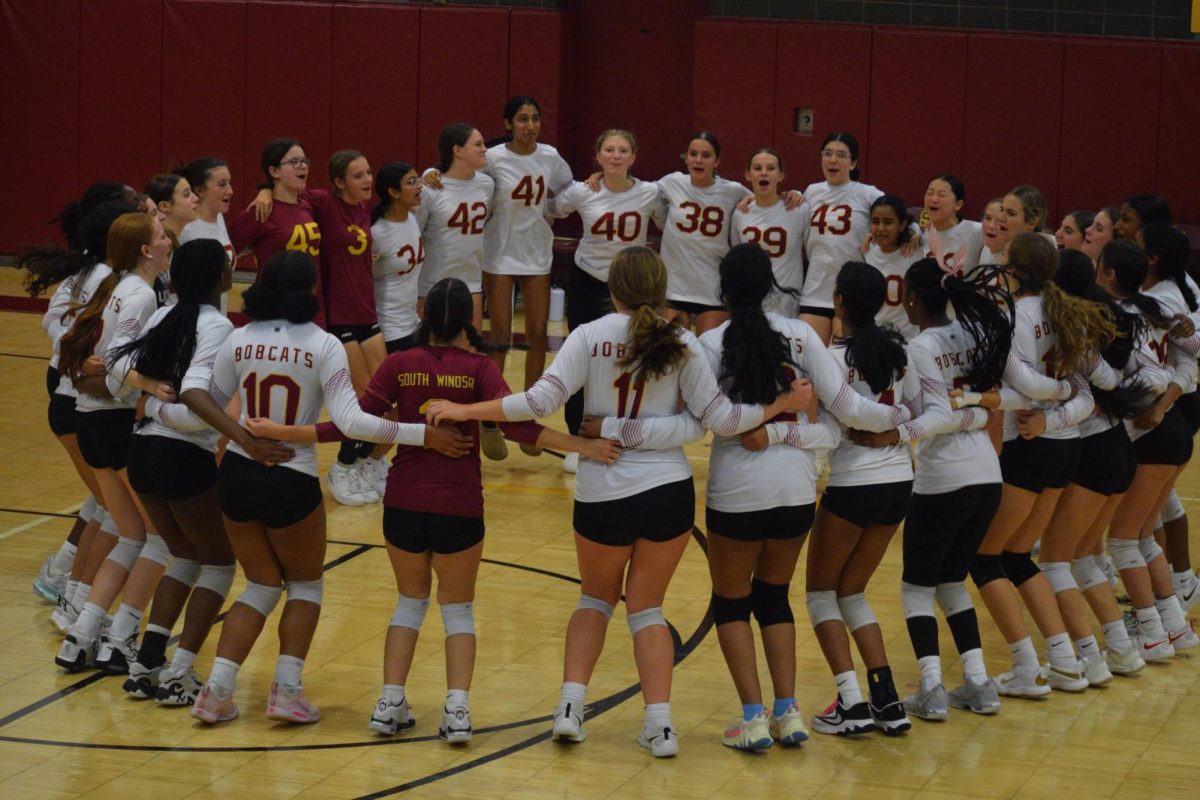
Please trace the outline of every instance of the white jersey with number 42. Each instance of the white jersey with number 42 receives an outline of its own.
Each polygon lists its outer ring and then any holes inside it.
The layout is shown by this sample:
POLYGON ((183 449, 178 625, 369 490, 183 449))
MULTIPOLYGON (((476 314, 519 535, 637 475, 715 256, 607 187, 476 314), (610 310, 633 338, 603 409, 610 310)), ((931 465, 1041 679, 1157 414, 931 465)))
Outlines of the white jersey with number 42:
POLYGON ((464 281, 472 293, 482 292, 482 272, 484 264, 484 233, 494 189, 494 181, 482 172, 476 172, 471 180, 458 180, 442 175, 442 190, 423 189, 421 202, 414 211, 423 232, 427 255, 427 260, 419 275, 419 294, 425 297, 433 285, 444 278, 453 277, 464 281))

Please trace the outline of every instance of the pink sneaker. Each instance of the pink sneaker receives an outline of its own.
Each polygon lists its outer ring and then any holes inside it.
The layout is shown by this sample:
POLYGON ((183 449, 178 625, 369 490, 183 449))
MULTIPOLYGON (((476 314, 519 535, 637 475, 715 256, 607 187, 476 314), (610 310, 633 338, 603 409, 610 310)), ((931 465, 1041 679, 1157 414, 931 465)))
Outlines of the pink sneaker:
POLYGON ((289 722, 306 724, 314 723, 320 719, 320 710, 309 702, 301 690, 292 691, 275 683, 272 683, 267 711, 268 718, 289 722))
POLYGON ((221 696, 217 691, 212 689, 210 684, 205 684, 201 689, 194 704, 190 710, 191 716, 203 722, 210 724, 231 721, 239 716, 239 711, 233 700, 233 695, 221 696))

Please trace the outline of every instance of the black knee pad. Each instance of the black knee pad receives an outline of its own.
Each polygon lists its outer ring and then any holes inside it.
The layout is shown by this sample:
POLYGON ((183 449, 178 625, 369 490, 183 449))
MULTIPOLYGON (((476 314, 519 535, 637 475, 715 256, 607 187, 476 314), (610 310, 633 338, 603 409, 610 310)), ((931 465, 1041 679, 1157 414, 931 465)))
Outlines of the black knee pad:
POLYGON ((794 618, 789 601, 789 584, 769 584, 754 578, 752 582, 751 596, 753 614, 761 628, 776 624, 785 623, 794 624, 794 618))
POLYGON ((752 609, 752 599, 749 595, 738 598, 731 598, 723 597, 713 592, 711 597, 712 611, 715 625, 720 625, 731 622, 749 622, 752 609))
POLYGON ((1018 587, 1031 578, 1037 575, 1040 571, 1029 552, 1019 553, 1005 550, 1001 556, 1002 566, 1004 573, 1013 585, 1018 587))
POLYGON ((998 555, 976 554, 969 570, 971 577, 977 588, 981 588, 989 582, 1006 577, 1002 557, 998 555))

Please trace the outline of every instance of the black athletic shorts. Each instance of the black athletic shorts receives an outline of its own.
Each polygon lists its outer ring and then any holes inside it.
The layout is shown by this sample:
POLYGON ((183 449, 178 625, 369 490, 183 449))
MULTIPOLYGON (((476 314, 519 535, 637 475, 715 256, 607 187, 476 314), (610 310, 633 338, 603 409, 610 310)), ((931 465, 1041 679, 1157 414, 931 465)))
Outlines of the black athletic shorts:
POLYGON ((384 341, 386 349, 389 354, 410 349, 418 345, 416 338, 416 332, 396 339, 384 341))
POLYGON ((54 397, 60 381, 60 372, 54 366, 48 366, 46 376, 46 385, 48 397, 52 399, 54 397))
POLYGON ((1000 503, 1003 485, 997 483, 968 485, 945 493, 925 495, 914 492, 911 496, 904 528, 902 580, 915 585, 932 587, 937 584, 964 581, 1000 503))
POLYGON ((1039 437, 1028 439, 1018 438, 1004 442, 999 459, 1004 483, 1039 494, 1047 488, 1063 488, 1073 479, 1080 457, 1080 438, 1054 439, 1039 437))
POLYGON ((75 421, 80 449, 85 462, 94 469, 106 468, 116 470, 124 469, 127 463, 129 443, 136 418, 136 411, 132 409, 111 409, 86 412, 77 411, 75 421))
POLYGON ((380 326, 376 323, 366 325, 328 325, 326 330, 344 344, 355 342, 360 343, 380 334, 380 326))
POLYGON ((260 521, 269 528, 276 529, 286 528, 301 521, 322 504, 323 498, 318 478, 282 465, 269 467, 227 450, 219 466, 218 492, 222 513, 233 522, 260 521))
POLYGON ((585 538, 603 545, 626 547, 633 545, 640 537, 655 542, 668 541, 692 530, 695 516, 695 493, 693 479, 689 478, 660 486, 630 496, 608 501, 592 502, 574 501, 573 528, 585 538))
POLYGON ((710 305, 687 301, 677 300, 668 300, 667 304, 670 309, 683 312, 695 317, 701 314, 711 312, 724 312, 727 310, 724 306, 716 305, 710 305))
POLYGON ((443 555, 461 552, 474 546, 484 539, 485 529, 483 517, 472 517, 417 511, 385 506, 383 514, 383 533, 387 542, 397 548, 412 553, 423 553, 427 551, 443 555))
POLYGON ((161 435, 133 435, 131 439, 128 456, 128 475, 131 487, 140 494, 153 494, 167 501, 185 500, 210 490, 217 485, 218 472, 214 454, 191 443, 161 435))
POLYGON ((904 520, 912 490, 913 481, 909 480, 900 482, 847 486, 826 486, 821 499, 822 508, 862 529, 872 524, 885 525, 897 525, 904 520))
POLYGON ((59 437, 77 433, 76 406, 76 398, 67 395, 57 394, 52 394, 48 404, 48 418, 49 426, 55 436, 59 437))
POLYGON ((833 308, 820 307, 804 305, 799 305, 797 311, 797 316, 805 314, 815 316, 827 318, 832 320, 834 316, 834 312, 833 308))
POLYGON ((1191 436, 1195 436, 1200 429, 1200 391, 1195 391, 1178 397, 1173 407, 1179 410, 1184 418, 1191 436))
POLYGON ((706 531, 710 534, 717 534, 733 540, 755 542, 770 539, 787 540, 804 536, 811 528, 815 513, 815 503, 796 506, 782 506, 766 510, 743 512, 723 512, 706 506, 706 531))
POLYGON ((1164 416, 1163 420, 1157 427, 1133 441, 1138 464, 1179 466, 1188 462, 1192 455, 1193 441, 1188 429, 1187 422, 1177 406, 1173 406, 1164 416))
POLYGON ((1107 431, 1082 438, 1081 443, 1080 459, 1072 483, 1096 493, 1107 496, 1122 494, 1127 490, 1133 481, 1137 466, 1136 452, 1123 423, 1119 423, 1107 431))

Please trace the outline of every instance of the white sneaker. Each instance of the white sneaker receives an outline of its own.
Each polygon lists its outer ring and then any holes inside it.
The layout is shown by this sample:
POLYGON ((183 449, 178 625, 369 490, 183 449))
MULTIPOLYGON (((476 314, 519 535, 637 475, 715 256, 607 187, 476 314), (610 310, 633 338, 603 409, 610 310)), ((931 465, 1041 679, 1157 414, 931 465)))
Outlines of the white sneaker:
POLYGON ((1168 631, 1169 642, 1177 653, 1200 645, 1200 639, 1195 632, 1193 623, 1186 619, 1187 625, 1179 631, 1168 631))
POLYGON ((948 696, 943 684, 939 683, 928 690, 919 686, 917 691, 903 699, 903 707, 907 713, 922 719, 933 721, 945 720, 948 716, 948 696))
POLYGON ((469 711, 464 705, 453 709, 444 707, 442 724, 439 730, 439 737, 451 744, 467 743, 472 739, 473 731, 469 711))
POLYGON ((1169 637, 1161 640, 1151 640, 1139 632, 1133 639, 1137 653, 1147 663, 1161 662, 1171 658, 1175 655, 1175 648, 1171 643, 1169 637))
POLYGON ((502 433, 496 423, 482 422, 480 426, 480 440, 481 448, 488 459, 497 461, 506 459, 508 455, 508 448, 502 433))
POLYGON ((156 702, 161 705, 168 706, 186 706, 195 704, 202 688, 199 678, 194 669, 176 670, 168 665, 159 675, 159 684, 155 696, 156 702))
POLYGON ((386 458, 373 459, 369 458, 365 460, 364 473, 370 480, 372 487, 378 496, 382 498, 386 492, 387 481, 389 466, 386 458))
POLYGON ((1105 655, 1107 665, 1112 673, 1127 675, 1135 673, 1145 667, 1145 662, 1138 653, 1137 649, 1132 647, 1123 653, 1109 647, 1105 655))
POLYGON ((560 701, 555 710, 553 716, 552 739, 556 741, 582 743, 586 738, 586 733, 582 727, 585 709, 570 702, 560 701))
POLYGON ((769 722, 770 718, 768 710, 764 710, 747 721, 740 715, 728 725, 723 733, 722 744, 731 748, 756 752, 768 749, 773 745, 773 739, 770 733, 769 722))
POLYGON ((327 474, 327 482, 331 493, 337 502, 343 505, 354 506, 362 505, 375 501, 363 493, 361 473, 354 467, 335 462, 330 468, 327 474))
POLYGON ((106 633, 101 636, 97 654, 95 658, 95 666, 111 674, 124 675, 129 674, 130 665, 136 662, 138 656, 137 645, 137 636, 136 632, 123 641, 113 639, 106 633))
POLYGON ((577 472, 579 461, 579 454, 576 452, 571 452, 566 454, 563 463, 563 471, 570 474, 574 474, 577 472))
POLYGON ((677 734, 672 727, 668 726, 659 729, 651 729, 644 727, 640 730, 637 740, 638 744, 650 750, 653 756, 657 758, 670 757, 677 755, 679 751, 677 734))
POLYGON ((53 565, 54 554, 46 557, 33 583, 33 588, 36 594, 49 602, 56 603, 62 594, 70 577, 70 571, 58 571, 53 565))
POLYGON ((64 640, 54 660, 57 665, 70 673, 81 671, 93 665, 96 655, 98 644, 96 640, 77 633, 69 633, 64 640))
POLYGON ((1094 656, 1083 658, 1083 676, 1090 686, 1101 686, 1109 683, 1113 680, 1113 675, 1108 666, 1105 658, 1101 653, 1094 656))
POLYGON ((79 610, 74 607, 68 599, 60 595, 55 609, 51 614, 49 619, 52 625, 57 629, 60 634, 66 635, 79 616, 79 610))
POLYGON ((1041 671, 1051 689, 1075 693, 1085 691, 1088 687, 1089 683, 1083 672, 1083 665, 1077 660, 1073 668, 1061 668, 1052 664, 1044 665, 1041 671))
POLYGON ((406 699, 402 700, 399 704, 393 703, 385 697, 381 697, 374 707, 368 727, 370 729, 385 735, 394 735, 399 732, 411 730, 415 725, 415 720, 411 714, 411 708, 406 699))
POLYGON ((1004 696, 1030 698, 1037 698, 1044 697, 1050 694, 1051 688, 1047 677, 1040 668, 1031 671, 1015 668, 1013 670, 997 675, 994 679, 998 694, 1004 696))

